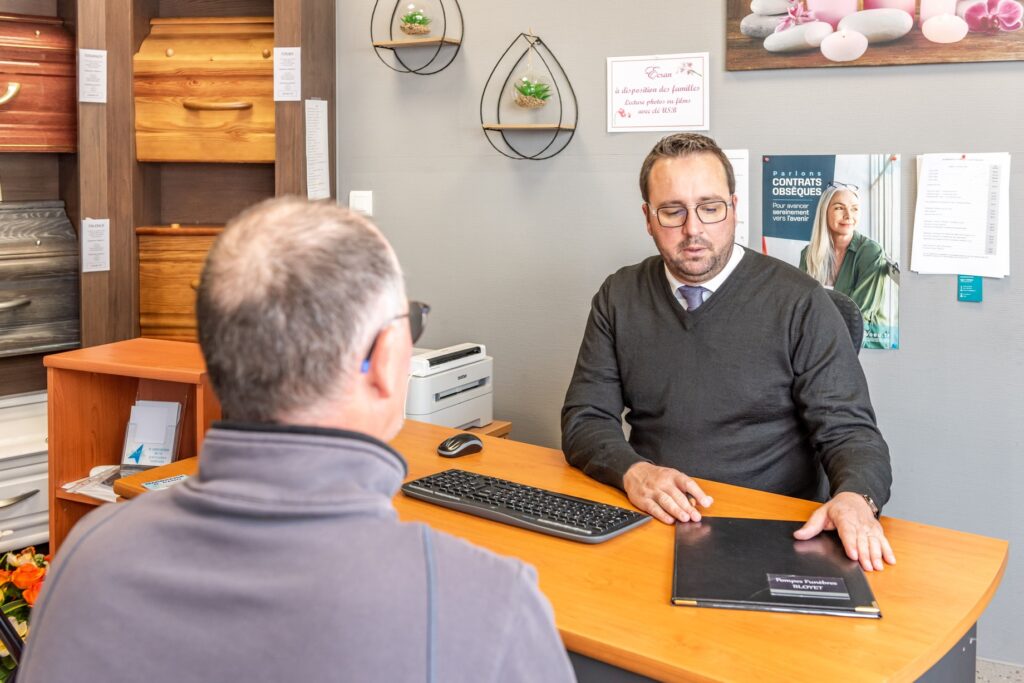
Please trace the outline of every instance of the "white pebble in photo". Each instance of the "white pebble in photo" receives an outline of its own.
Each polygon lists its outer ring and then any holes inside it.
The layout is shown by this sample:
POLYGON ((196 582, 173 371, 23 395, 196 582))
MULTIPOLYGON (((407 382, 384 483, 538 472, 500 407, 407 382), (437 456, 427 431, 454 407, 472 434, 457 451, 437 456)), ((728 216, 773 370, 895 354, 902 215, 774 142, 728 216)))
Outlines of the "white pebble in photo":
POLYGON ((823 39, 832 32, 832 26, 826 22, 815 21, 799 25, 771 35, 764 40, 764 48, 770 52, 793 52, 819 48, 823 39))
POLYGON ((740 25, 740 32, 749 37, 763 39, 775 32, 775 28, 783 21, 785 15, 763 16, 755 14, 750 14, 742 19, 740 25))
POLYGON ((786 14, 789 8, 790 4, 787 0, 752 0, 751 5, 751 11, 756 14, 761 15, 781 15, 786 14))
POLYGON ((838 29, 858 32, 866 37, 869 43, 877 43, 886 42, 898 39, 909 33, 913 26, 914 21, 912 16, 903 10, 890 8, 863 10, 843 17, 838 24, 838 29))

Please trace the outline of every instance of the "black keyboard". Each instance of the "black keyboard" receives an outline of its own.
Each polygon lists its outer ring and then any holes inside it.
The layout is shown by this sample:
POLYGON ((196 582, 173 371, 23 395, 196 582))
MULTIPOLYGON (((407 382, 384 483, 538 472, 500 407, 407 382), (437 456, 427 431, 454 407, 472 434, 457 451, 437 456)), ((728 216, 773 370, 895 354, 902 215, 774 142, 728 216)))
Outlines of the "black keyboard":
POLYGON ((455 469, 445 471, 405 483, 401 490, 408 496, 489 519, 571 540, 592 544, 603 542, 650 520, 648 515, 634 511, 525 485, 506 480, 455 469))

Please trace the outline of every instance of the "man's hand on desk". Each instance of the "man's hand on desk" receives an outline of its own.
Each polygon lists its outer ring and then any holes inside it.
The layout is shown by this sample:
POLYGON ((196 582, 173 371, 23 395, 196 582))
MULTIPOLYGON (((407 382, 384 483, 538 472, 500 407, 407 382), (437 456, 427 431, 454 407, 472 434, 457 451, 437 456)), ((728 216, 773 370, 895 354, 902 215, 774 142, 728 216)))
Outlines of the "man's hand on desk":
POLYGON ((852 492, 841 492, 816 510, 802 528, 793 533, 798 540, 810 539, 824 530, 836 530, 849 558, 859 562, 865 571, 884 570, 884 563, 895 564, 896 559, 880 523, 875 517, 863 496, 852 492))
POLYGON ((694 502, 705 508, 712 504, 713 499, 702 491, 696 481, 675 469, 657 466, 647 462, 638 462, 629 468, 623 478, 623 488, 632 504, 662 522, 670 524, 677 520, 684 522, 701 520, 701 515, 694 502))

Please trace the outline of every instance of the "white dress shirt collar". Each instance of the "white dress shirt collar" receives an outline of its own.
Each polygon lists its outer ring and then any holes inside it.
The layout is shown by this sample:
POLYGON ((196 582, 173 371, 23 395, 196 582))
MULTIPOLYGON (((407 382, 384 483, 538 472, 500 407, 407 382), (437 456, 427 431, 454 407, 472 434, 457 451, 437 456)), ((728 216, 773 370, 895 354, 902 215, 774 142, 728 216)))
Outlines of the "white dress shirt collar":
MULTIPOLYGON (((736 268, 744 255, 744 248, 738 244, 734 244, 731 256, 724 268, 715 276, 706 282, 699 284, 707 290, 703 294, 703 300, 705 301, 719 288, 723 285, 726 280, 736 268)), ((682 306, 686 309, 686 303, 679 291, 679 289, 682 285, 687 284, 679 281, 672 275, 667 266, 664 266, 666 276, 673 294, 682 306)))

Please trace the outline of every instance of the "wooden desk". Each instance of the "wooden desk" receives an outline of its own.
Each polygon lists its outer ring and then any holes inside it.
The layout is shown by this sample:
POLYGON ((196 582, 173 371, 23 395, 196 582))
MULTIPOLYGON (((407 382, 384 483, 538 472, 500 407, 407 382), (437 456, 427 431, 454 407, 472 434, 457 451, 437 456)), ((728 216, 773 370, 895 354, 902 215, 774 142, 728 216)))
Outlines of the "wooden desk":
POLYGON ((509 421, 495 420, 480 427, 472 427, 465 430, 480 435, 485 435, 504 438, 509 438, 513 424, 509 421))
MULTIPOLYGON (((604 544, 588 546, 503 525, 397 495, 394 502, 402 519, 422 521, 502 554, 519 557, 537 567, 541 587, 554 606, 557 624, 569 651, 657 680, 911 681, 925 673, 971 629, 991 599, 1006 567, 1008 545, 1005 541, 884 517, 882 522, 898 556, 898 564, 868 576, 884 616, 876 621, 800 615, 677 607, 669 605, 673 564, 673 528, 654 521, 604 544)), ((392 444, 409 461, 409 479, 453 467, 490 474, 614 504, 627 504, 623 493, 597 483, 566 465, 560 451, 484 436, 484 452, 452 460, 435 455, 436 444, 456 431, 410 421, 392 444)), ((722 516, 803 520, 812 511, 814 503, 711 482, 701 482, 716 501, 710 512, 722 516)), ((149 479, 195 471, 195 459, 147 473, 149 479)), ((116 483, 123 496, 143 491, 135 475, 116 483)))

